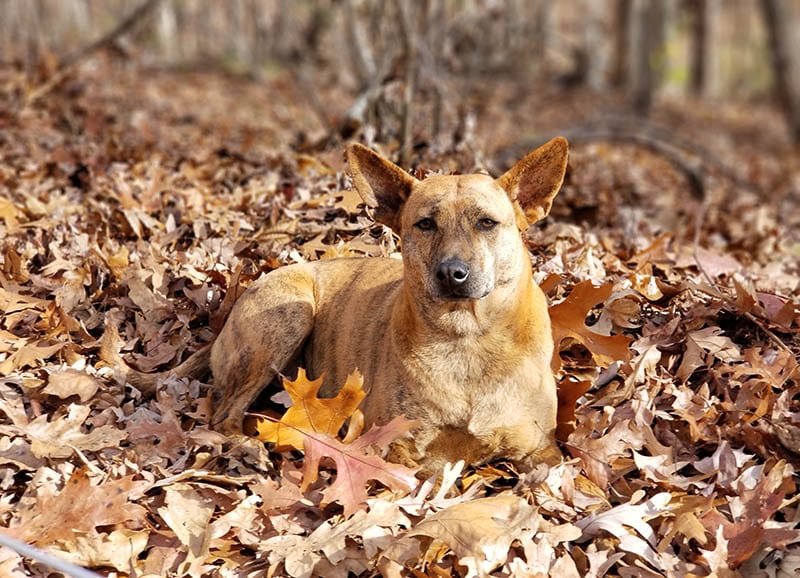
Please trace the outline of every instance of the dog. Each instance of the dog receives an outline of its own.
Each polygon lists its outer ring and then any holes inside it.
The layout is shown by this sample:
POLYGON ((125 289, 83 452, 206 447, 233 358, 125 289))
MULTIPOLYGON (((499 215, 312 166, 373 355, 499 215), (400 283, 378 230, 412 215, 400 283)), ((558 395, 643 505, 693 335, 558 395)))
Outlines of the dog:
POLYGON ((369 391, 362 405, 366 424, 384 424, 401 414, 420 423, 411 437, 393 442, 389 459, 431 471, 458 460, 477 465, 504 456, 527 470, 537 463, 555 463, 562 457, 555 443, 557 392, 550 366, 553 347, 546 297, 532 279, 531 262, 520 232, 547 215, 563 181, 568 159, 568 142, 559 136, 533 151, 496 180, 486 174, 436 175, 420 180, 360 143, 349 146, 346 154, 353 185, 377 220, 399 234, 402 258, 343 258, 296 264, 276 269, 257 280, 239 297, 209 352, 201 350, 179 368, 178 375, 197 375, 210 365, 215 392, 212 426, 223 433, 241 433, 244 415, 263 388, 288 367, 304 366, 311 378, 323 376, 322 396, 333 396, 355 369, 359 370, 369 391))

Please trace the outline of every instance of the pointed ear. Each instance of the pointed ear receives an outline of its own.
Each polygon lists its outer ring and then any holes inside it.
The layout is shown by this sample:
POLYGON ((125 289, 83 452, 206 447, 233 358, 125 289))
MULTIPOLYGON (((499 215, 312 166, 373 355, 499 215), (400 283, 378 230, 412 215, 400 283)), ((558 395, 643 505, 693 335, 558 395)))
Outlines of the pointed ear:
POLYGON ((374 209, 375 220, 388 226, 399 234, 400 212, 411 191, 412 187, 417 180, 398 166, 361 144, 355 143, 349 146, 346 152, 349 169, 355 188, 366 204, 374 209))
POLYGON ((565 175, 568 159, 568 141, 562 137, 557 137, 541 146, 519 161, 496 181, 499 186, 505 190, 511 200, 520 207, 528 224, 534 223, 544 218, 550 211, 553 199, 560 189, 565 175))

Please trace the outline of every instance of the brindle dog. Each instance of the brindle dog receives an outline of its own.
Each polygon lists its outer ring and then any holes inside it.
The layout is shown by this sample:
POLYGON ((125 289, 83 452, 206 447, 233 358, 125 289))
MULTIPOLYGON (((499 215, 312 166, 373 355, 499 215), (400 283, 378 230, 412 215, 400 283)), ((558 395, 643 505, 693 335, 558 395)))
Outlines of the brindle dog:
POLYGON ((213 427, 226 433, 241 432, 243 415, 266 384, 292 364, 303 365, 311 377, 324 376, 323 394, 333 395, 352 371, 359 369, 369 390, 362 407, 367 424, 382 424, 401 414, 420 422, 412 438, 397 441, 392 448, 394 459, 433 471, 447 461, 479 463, 504 455, 525 467, 541 462, 552 463, 560 458, 554 439, 557 403, 555 382, 549 367, 553 348, 546 298, 532 279, 530 258, 519 232, 546 216, 566 174, 568 141, 558 137, 526 156, 497 180, 486 175, 432 176, 420 181, 364 146, 353 144, 346 150, 350 173, 357 191, 379 220, 401 236, 402 258, 345 258, 306 263, 279 268, 257 280, 237 301, 210 352, 200 352, 176 372, 180 375, 199 373, 209 361, 218 403, 213 411, 213 427))

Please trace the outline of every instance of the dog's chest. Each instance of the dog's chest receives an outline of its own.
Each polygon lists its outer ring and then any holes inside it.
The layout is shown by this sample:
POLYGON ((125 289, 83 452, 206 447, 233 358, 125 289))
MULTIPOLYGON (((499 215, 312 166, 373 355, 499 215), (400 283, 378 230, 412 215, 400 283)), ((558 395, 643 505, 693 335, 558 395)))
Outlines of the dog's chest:
POLYGON ((413 388, 432 403, 441 406, 443 415, 452 423, 467 424, 474 419, 476 412, 493 412, 501 410, 504 405, 521 403, 530 392, 536 377, 534 360, 524 355, 509 357, 507 349, 503 356, 493 347, 489 347, 484 344, 455 340, 451 342, 443 342, 418 349, 407 359, 408 378, 413 384, 413 388))

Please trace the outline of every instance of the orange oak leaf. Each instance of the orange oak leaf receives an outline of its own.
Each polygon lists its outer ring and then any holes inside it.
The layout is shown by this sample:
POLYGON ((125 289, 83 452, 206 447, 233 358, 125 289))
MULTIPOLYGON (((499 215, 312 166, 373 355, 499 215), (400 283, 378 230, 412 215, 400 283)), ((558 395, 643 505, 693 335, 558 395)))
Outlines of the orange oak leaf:
POLYGON ((305 456, 301 489, 304 491, 317 480, 320 461, 324 458, 329 458, 334 461, 337 473, 335 481, 323 492, 325 503, 339 502, 344 508, 344 513, 346 517, 357 511, 365 504, 368 497, 368 481, 377 480, 389 489, 406 493, 411 491, 418 483, 414 470, 402 465, 386 462, 376 450, 386 448, 393 440, 406 435, 418 423, 399 415, 386 425, 373 427, 366 433, 350 444, 343 443, 329 435, 309 432, 303 432, 305 456))
POLYGON ((350 375, 337 395, 332 398, 318 398, 318 392, 322 384, 322 378, 313 381, 308 379, 305 371, 301 368, 295 381, 284 380, 284 387, 292 401, 292 405, 278 422, 258 418, 256 425, 258 433, 256 437, 261 440, 276 443, 276 451, 285 451, 289 449, 303 449, 304 432, 314 432, 335 437, 344 423, 358 407, 366 394, 363 388, 363 378, 357 371, 350 375))
POLYGON ((596 288, 589 280, 577 284, 564 301, 550 307, 550 313, 553 338, 556 346, 551 364, 552 370, 556 372, 561 369, 562 362, 558 351, 563 340, 567 338, 575 339, 587 348, 597 363, 605 367, 614 361, 628 361, 630 357, 629 345, 632 339, 623 335, 602 335, 587 327, 585 320, 592 307, 605 301, 611 294, 612 284, 606 284, 596 288))

